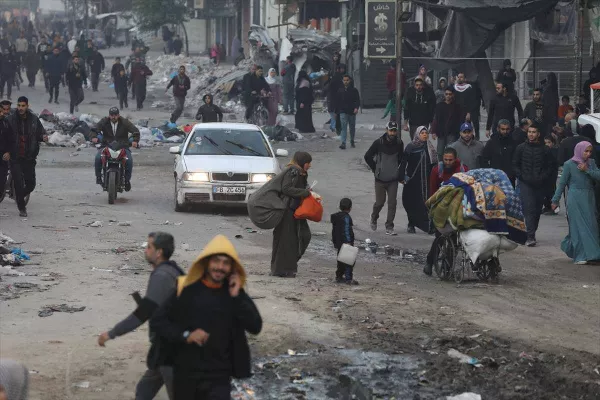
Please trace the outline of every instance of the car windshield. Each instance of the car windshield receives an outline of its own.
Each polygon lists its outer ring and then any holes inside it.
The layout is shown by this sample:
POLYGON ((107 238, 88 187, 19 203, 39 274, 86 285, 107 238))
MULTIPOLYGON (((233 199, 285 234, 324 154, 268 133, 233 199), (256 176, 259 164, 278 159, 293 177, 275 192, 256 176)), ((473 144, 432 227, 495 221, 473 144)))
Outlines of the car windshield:
POLYGON ((196 129, 188 143, 185 153, 185 155, 227 155, 244 156, 273 157, 262 132, 257 130, 244 130, 221 128, 216 129, 196 129))

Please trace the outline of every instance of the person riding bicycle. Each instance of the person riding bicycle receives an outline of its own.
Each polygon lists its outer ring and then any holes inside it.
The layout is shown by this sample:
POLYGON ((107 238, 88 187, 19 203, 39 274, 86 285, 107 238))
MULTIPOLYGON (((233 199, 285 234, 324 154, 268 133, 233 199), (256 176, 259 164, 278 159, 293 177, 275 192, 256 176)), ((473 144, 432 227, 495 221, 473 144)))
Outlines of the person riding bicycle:
POLYGON ((261 95, 264 96, 270 92, 270 88, 263 75, 263 70, 262 66, 256 66, 255 72, 245 82, 244 93, 246 100, 246 110, 245 117, 246 121, 250 120, 255 106, 261 101, 267 106, 266 99, 261 99, 261 95))
POLYGON ((8 121, 16 137, 16 144, 13 152, 10 157, 11 161, 11 169, 15 185, 15 195, 17 204, 21 217, 27 217, 26 204, 25 198, 35 189, 36 183, 36 175, 35 170, 36 164, 36 160, 40 150, 40 142, 49 140, 46 132, 38 117, 29 110, 28 97, 20 96, 17 102, 17 111, 8 116, 8 121))
MULTIPOLYGON (((118 108, 112 107, 109 111, 109 117, 105 117, 97 123, 96 132, 92 131, 90 135, 92 143, 99 143, 98 132, 102 133, 101 145, 104 147, 109 144, 116 141, 121 147, 125 149, 127 157, 125 169, 125 191, 131 191, 131 179, 133 167, 133 161, 130 149, 129 136, 131 132, 133 136, 133 140, 131 144, 134 148, 138 147, 140 136, 140 131, 135 125, 125 118, 121 117, 118 108)), ((95 167, 96 183, 102 186, 102 170, 101 151, 98 151, 95 160, 95 167)))

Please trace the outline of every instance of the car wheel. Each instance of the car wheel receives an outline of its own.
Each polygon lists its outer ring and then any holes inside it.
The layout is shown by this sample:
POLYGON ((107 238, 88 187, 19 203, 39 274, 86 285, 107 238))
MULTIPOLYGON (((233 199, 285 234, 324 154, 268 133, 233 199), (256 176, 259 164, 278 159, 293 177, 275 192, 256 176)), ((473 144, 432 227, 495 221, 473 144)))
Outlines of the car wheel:
POLYGON ((183 212, 185 207, 184 208, 184 204, 180 204, 178 201, 177 196, 177 180, 175 177, 174 188, 174 208, 175 212, 183 212))

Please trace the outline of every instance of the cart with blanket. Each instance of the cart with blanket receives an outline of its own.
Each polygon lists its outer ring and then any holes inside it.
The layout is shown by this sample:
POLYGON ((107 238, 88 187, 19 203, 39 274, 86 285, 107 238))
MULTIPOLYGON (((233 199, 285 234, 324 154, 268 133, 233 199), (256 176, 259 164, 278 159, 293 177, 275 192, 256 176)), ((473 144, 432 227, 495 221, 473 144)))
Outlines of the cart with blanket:
POLYGON ((521 202, 506 174, 502 170, 490 169, 477 169, 463 173, 456 173, 432 196, 426 202, 430 217, 438 232, 433 247, 433 266, 439 278, 443 280, 453 279, 458 283, 462 282, 469 273, 468 269, 482 281, 491 280, 497 282, 501 267, 499 257, 500 252, 510 251, 526 241, 526 231, 521 202))

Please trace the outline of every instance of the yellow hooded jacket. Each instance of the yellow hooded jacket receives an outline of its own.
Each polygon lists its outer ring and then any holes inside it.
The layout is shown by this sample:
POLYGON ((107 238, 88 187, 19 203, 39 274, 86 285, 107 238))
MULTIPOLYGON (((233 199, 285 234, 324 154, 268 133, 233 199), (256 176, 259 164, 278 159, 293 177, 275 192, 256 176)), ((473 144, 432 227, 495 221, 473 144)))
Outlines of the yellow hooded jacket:
POLYGON ((184 288, 191 285, 204 278, 208 265, 209 258, 215 255, 226 255, 232 258, 233 262, 233 273, 237 273, 241 277, 242 287, 244 287, 246 282, 246 273, 241 263, 237 252, 232 243, 223 235, 217 235, 204 249, 193 263, 187 275, 179 276, 177 284, 177 296, 180 296, 184 288))

